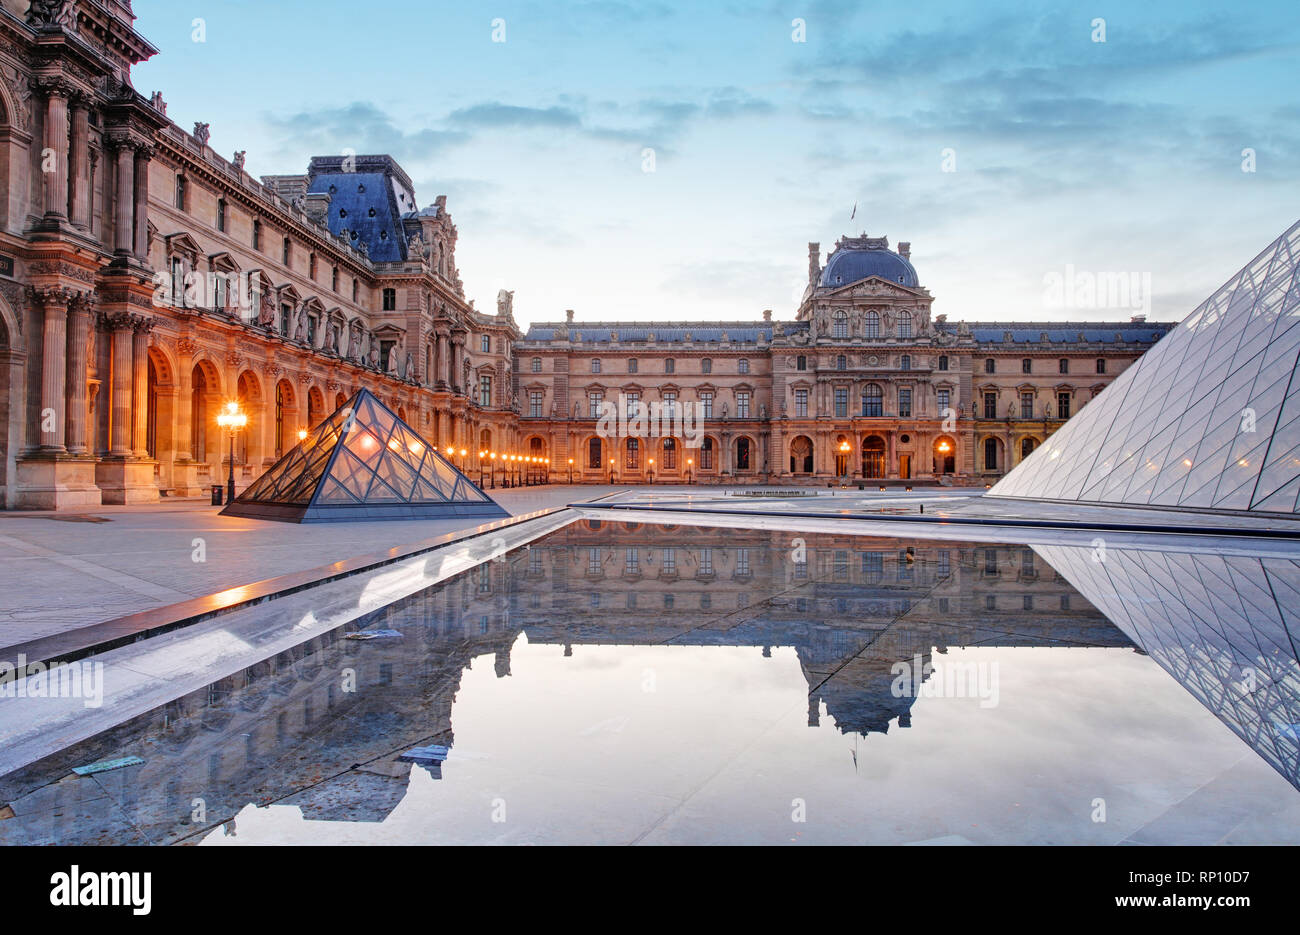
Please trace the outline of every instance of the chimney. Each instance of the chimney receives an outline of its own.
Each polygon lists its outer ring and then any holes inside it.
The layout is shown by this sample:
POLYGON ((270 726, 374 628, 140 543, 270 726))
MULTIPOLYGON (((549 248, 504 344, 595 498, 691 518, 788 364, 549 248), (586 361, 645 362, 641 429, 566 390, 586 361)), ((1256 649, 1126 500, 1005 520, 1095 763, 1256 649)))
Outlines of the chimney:
POLYGON ((1145 323, 1146 319, 1146 314, 1136 314, 1132 316, 1131 321, 1133 323, 1145 323))
POLYGON ((910 259, 910 242, 899 242, 897 250, 898 254, 905 259, 910 259))
POLYGON ((306 193, 305 198, 305 211, 309 219, 315 223, 323 225, 327 224, 327 215, 331 197, 328 193, 306 193))
POLYGON ((572 323, 574 320, 574 309, 566 309, 566 322, 572 323))
POLYGON ((772 309, 763 309, 763 321, 767 322, 771 322, 772 318, 772 309))
POLYGON ((808 277, 810 286, 816 287, 819 278, 821 273, 820 256, 820 246, 819 242, 808 242, 808 277))

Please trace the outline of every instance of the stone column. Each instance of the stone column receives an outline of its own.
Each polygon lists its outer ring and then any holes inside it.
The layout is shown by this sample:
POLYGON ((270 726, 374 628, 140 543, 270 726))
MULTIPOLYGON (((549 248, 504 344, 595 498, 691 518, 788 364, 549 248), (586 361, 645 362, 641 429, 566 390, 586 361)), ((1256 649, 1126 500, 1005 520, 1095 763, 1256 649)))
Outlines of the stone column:
POLYGON ((151 320, 140 318, 136 320, 132 336, 132 415, 133 429, 132 434, 134 454, 136 458, 145 459, 150 457, 147 447, 148 413, 148 333, 153 324, 151 320))
POLYGON ((68 302, 70 297, 68 290, 59 288, 41 288, 32 290, 32 300, 43 304, 43 349, 41 367, 41 408, 37 417, 42 451, 61 452, 65 450, 66 428, 66 385, 67 379, 66 356, 68 302))
POLYGON ((188 461, 192 460, 193 434, 194 428, 191 422, 191 414, 193 387, 193 353, 196 347, 194 341, 186 336, 177 341, 178 374, 177 381, 178 386, 175 423, 176 457, 178 461, 188 461))
POLYGON ((148 175, 152 152, 147 146, 135 150, 133 191, 134 197, 134 230, 133 251, 135 256, 143 261, 147 261, 148 255, 147 241, 148 237, 148 194, 149 186, 148 175))
POLYGON ((116 155, 117 165, 115 208, 115 234, 114 243, 115 253, 119 256, 130 256, 134 247, 133 221, 134 217, 134 148, 124 143, 119 143, 116 155))
POLYGON ((71 188, 69 217, 74 226, 84 230, 90 229, 90 189, 89 110, 83 98, 76 98, 72 107, 70 184, 71 188))
POLYGON ((91 335, 93 296, 88 294, 74 296, 69 305, 66 351, 66 446, 70 453, 83 455, 88 452, 88 348, 91 335))
POLYGON ((68 159, 69 139, 68 90, 59 84, 51 84, 46 90, 46 105, 44 147, 41 160, 44 196, 44 213, 46 220, 58 222, 67 219, 68 195, 68 159))
POLYGON ((133 371, 132 315, 114 315, 106 321, 111 334, 111 382, 112 386, 110 436, 110 456, 121 460, 132 456, 131 438, 131 406, 133 371))

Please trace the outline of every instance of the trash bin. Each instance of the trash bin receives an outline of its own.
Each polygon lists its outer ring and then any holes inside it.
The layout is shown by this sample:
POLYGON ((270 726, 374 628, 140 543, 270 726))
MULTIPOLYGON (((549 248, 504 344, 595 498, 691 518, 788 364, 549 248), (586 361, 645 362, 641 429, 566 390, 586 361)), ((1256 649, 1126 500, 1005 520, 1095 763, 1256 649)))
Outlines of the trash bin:
POLYGON ((219 506, 223 505, 223 485, 219 484, 214 484, 211 488, 211 505, 215 506, 219 506))

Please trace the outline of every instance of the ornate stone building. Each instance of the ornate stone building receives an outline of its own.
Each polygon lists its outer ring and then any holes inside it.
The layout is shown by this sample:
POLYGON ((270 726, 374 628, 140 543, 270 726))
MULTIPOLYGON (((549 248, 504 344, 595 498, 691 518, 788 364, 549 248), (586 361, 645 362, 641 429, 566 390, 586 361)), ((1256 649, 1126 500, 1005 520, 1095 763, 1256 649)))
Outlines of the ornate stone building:
POLYGON ((931 314, 932 294, 920 285, 908 242, 891 251, 886 238, 842 237, 822 267, 819 244, 809 244, 809 282, 794 321, 775 322, 767 311, 761 321, 698 323, 575 323, 571 312, 566 322, 533 325, 516 347, 521 435, 528 447, 552 457, 552 468, 573 469, 575 479, 644 481, 742 482, 834 482, 838 479, 920 481, 983 485, 1001 477, 1172 327, 1135 318, 1123 323, 955 323, 931 314), (610 437, 601 424, 599 403, 621 398, 623 407, 694 407, 703 425, 694 445, 679 437, 610 437))
POLYGON ((0 270, 0 484, 5 507, 65 508, 154 501, 161 495, 193 495, 224 476, 230 443, 214 422, 219 407, 234 399, 250 417, 234 448, 238 483, 247 484, 296 442, 298 431, 315 423, 359 387, 372 389, 435 444, 458 451, 513 444, 508 374, 516 328, 509 293, 501 292, 495 313, 481 313, 466 297, 455 266, 456 229, 443 196, 421 210, 407 174, 388 156, 318 157, 303 175, 251 178, 241 151, 226 160, 212 149, 206 123, 186 132, 169 120, 161 93, 145 98, 130 85, 130 67, 157 52, 134 28, 129 2, 4 2, 0 18, 0 270))
POLYGON ((456 268, 457 231, 443 196, 420 209, 410 178, 389 155, 316 157, 302 174, 250 177, 241 150, 228 159, 214 152, 207 123, 185 131, 169 119, 161 92, 146 98, 131 86, 131 66, 157 53, 137 32, 126 0, 0 0, 0 462, 0 501, 7 508, 80 508, 197 495, 225 476, 233 442, 216 425, 217 410, 234 400, 250 419, 232 447, 238 486, 246 486, 356 389, 367 387, 472 474, 483 451, 548 457, 553 481, 824 482, 846 477, 986 483, 1004 473, 1164 333, 1167 327, 1136 320, 1120 324, 952 324, 931 314, 932 296, 920 284, 906 243, 893 252, 883 238, 843 238, 822 269, 817 244, 810 245, 809 287, 793 321, 633 323, 537 324, 522 335, 512 315, 513 293, 500 290, 495 310, 481 311, 467 298, 456 268), (697 416, 700 433, 628 437, 601 428, 601 404, 623 404, 697 416))

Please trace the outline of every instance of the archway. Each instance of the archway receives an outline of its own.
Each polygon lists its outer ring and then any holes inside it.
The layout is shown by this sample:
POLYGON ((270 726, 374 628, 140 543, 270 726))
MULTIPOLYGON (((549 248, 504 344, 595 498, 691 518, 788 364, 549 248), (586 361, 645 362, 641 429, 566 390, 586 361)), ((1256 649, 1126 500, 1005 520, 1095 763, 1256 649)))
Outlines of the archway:
POLYGON ((793 439, 790 445, 790 473, 795 474, 812 474, 814 467, 813 446, 811 441, 807 436, 801 435, 793 439))
POLYGON ((702 471, 711 471, 715 469, 715 443, 712 437, 707 436, 703 439, 700 450, 699 466, 702 471))
POLYGON ((590 438, 587 444, 587 468, 590 470, 601 470, 603 467, 603 460, 602 441, 600 437, 595 436, 590 438))
POLYGON ((863 477, 871 479, 883 479, 886 475, 886 444, 884 439, 877 435, 870 435, 865 438, 862 444, 862 463, 863 477))
POLYGON ((297 442, 298 421, 296 399, 292 383, 286 379, 282 379, 277 382, 275 389, 275 417, 274 454, 277 459, 297 442))
POLYGON ((849 475, 849 460, 851 452, 851 445, 846 436, 840 435, 835 439, 834 446, 835 472, 836 476, 843 477, 849 475))
POLYGON ((678 444, 676 438, 663 438, 662 447, 662 462, 661 466, 664 471, 675 471, 678 467, 678 444))
POLYGON ((934 464, 934 474, 955 474, 956 450, 955 440, 948 436, 941 436, 935 440, 933 448, 934 464))
POLYGON ((324 398, 323 394, 318 387, 313 386, 309 391, 308 396, 308 412, 307 427, 310 429, 314 428, 325 416, 324 407, 324 398))
POLYGON ((256 375, 251 371, 245 370, 239 375, 237 383, 237 401, 239 408, 247 417, 246 425, 238 434, 235 447, 235 462, 237 466, 250 464, 253 460, 260 460, 262 449, 260 434, 263 429, 262 418, 264 406, 260 383, 256 375))
POLYGON ((1005 463, 1004 454, 1004 447, 1001 440, 993 436, 989 436, 984 439, 980 449, 981 471, 988 473, 1002 471, 1005 463))
POLYGON ((1029 457, 1039 444, 1039 440, 1031 436, 1022 439, 1020 443, 1020 460, 1022 461, 1029 457))
POLYGON ((753 470, 753 443, 750 438, 742 436, 735 441, 735 472, 749 472, 753 470))

